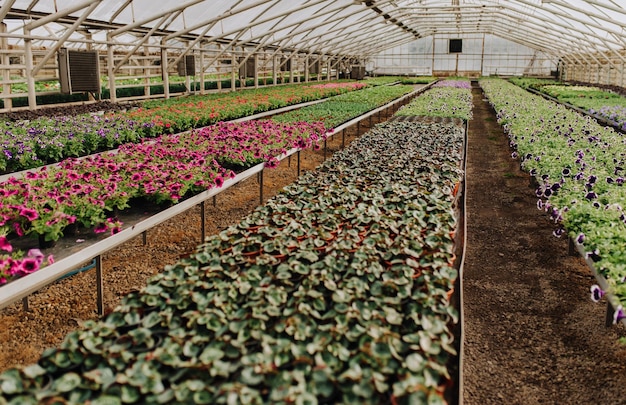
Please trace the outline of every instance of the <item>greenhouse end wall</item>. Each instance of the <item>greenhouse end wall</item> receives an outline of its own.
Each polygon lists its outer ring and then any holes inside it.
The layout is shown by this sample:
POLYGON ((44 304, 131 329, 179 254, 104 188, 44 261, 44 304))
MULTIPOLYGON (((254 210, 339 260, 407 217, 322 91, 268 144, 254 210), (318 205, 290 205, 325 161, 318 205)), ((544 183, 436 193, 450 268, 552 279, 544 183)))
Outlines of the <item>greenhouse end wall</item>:
POLYGON ((513 76, 550 76, 555 74, 558 60, 544 53, 505 39, 491 35, 475 35, 453 38, 462 40, 462 47, 460 52, 450 52, 449 42, 451 38, 440 36, 433 36, 420 39, 385 51, 371 58, 371 72, 376 75, 406 75, 411 76, 432 75, 440 77, 453 76, 477 77, 490 75, 513 76))

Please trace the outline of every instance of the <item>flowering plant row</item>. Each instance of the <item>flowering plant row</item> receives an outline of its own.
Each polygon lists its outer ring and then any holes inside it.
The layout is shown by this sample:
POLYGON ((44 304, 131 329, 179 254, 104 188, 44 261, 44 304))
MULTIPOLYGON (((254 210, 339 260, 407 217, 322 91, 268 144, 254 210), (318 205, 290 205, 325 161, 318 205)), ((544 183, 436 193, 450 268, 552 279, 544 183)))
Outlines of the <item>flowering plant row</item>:
POLYGON ((463 129, 452 125, 399 122, 380 125, 325 162, 316 172, 308 173, 241 222, 210 238, 191 256, 169 267, 149 281, 146 287, 123 298, 122 303, 101 322, 88 321, 84 329, 69 334, 60 347, 46 351, 37 364, 0 373, 0 393, 11 404, 29 404, 54 398, 74 403, 109 404, 134 403, 357 403, 361 404, 404 403, 444 404, 446 390, 452 383, 448 366, 456 352, 451 327, 459 318, 449 299, 456 275, 452 235, 455 231, 454 186, 461 178, 463 129))
POLYGON ((431 76, 419 76, 415 77, 404 77, 400 78, 402 84, 427 84, 437 80, 437 77, 431 76))
MULTIPOLYGON (((306 148, 317 146, 327 132, 321 123, 280 124, 269 121, 252 121, 245 123, 221 123, 186 134, 164 135, 151 142, 123 145, 116 154, 109 152, 92 156, 82 160, 68 159, 53 168, 28 172, 23 179, 11 178, 0 185, 0 250, 5 252, 0 258, 0 285, 24 274, 19 257, 11 256, 12 248, 8 238, 35 235, 54 241, 63 236, 64 229, 75 222, 98 233, 109 231, 116 234, 123 224, 110 213, 128 208, 131 199, 144 198, 160 203, 165 202, 176 203, 184 196, 222 185, 225 178, 234 177, 234 172, 224 164, 233 162, 240 168, 265 161, 272 168, 277 162, 277 156, 294 147, 306 148)), ((40 268, 30 266, 30 273, 40 268)))
POLYGON ((297 122, 301 121, 316 122, 322 122, 328 127, 336 127, 349 120, 390 102, 414 90, 413 86, 377 86, 354 93, 348 93, 333 97, 322 103, 309 106, 273 117, 273 120, 279 122, 297 122))
POLYGON ((395 76, 380 76, 376 77, 369 77, 365 78, 364 82, 371 86, 377 86, 390 85, 396 83, 400 81, 400 78, 399 78, 395 76))
POLYGON ((606 90, 599 87, 586 85, 572 85, 544 79, 526 79, 515 78, 510 81, 525 88, 532 88, 558 99, 560 101, 583 109, 592 115, 606 120, 614 126, 626 131, 626 98, 615 92, 606 90))
MULTIPOLYGON (((626 163, 626 144, 622 136, 610 128, 600 126, 592 119, 572 111, 563 106, 528 93, 516 86, 499 79, 483 79, 480 84, 497 112, 498 120, 504 127, 510 139, 510 145, 515 151, 512 156, 521 158, 521 167, 537 178, 540 182, 537 192, 539 208, 547 211, 558 225, 554 235, 558 236, 567 232, 572 239, 584 246, 587 257, 595 262, 594 266, 607 281, 611 291, 617 298, 616 306, 626 303, 626 274, 624 245, 626 247, 626 216, 622 209, 626 206, 626 192, 623 186, 626 163)), ((623 314, 621 310, 616 313, 616 322, 623 314)))
POLYGON ((438 82, 425 92, 400 109, 395 115, 447 117, 468 120, 472 118, 472 98, 470 81, 465 80, 445 80, 438 82))
POLYGON ((120 113, 114 113, 103 116, 92 115, 44 118, 23 122, 0 121, 0 174, 41 166, 58 161, 68 157, 77 157, 114 148, 128 142, 137 142, 146 137, 153 137, 168 133, 174 133, 277 108, 340 94, 349 91, 364 88, 366 84, 353 82, 338 82, 321 85, 301 84, 241 91, 145 102, 141 109, 120 113))

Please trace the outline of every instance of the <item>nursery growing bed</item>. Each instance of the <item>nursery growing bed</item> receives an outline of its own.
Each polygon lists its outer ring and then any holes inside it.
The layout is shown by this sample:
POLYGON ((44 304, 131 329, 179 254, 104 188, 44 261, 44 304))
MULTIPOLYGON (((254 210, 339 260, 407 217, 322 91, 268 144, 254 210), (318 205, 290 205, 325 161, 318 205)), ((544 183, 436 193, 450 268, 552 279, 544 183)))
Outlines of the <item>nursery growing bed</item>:
POLYGON ((545 93, 532 88, 526 88, 526 90, 533 94, 539 95, 546 99, 551 101, 565 106, 570 109, 579 113, 593 118, 601 125, 612 128, 616 131, 626 134, 626 128, 619 125, 613 123, 601 116, 592 113, 582 108, 560 100, 557 98, 545 93))
MULTIPOLYGON (((399 254, 390 252, 391 256, 388 258, 386 253, 383 257, 386 257, 386 260, 392 260, 391 263, 386 264, 389 268, 387 271, 396 272, 402 269, 403 277, 409 282, 409 285, 414 287, 398 288, 398 296, 389 295, 387 299, 387 294, 381 296, 380 293, 376 293, 372 290, 373 295, 378 297, 377 300, 371 301, 372 305, 379 305, 374 302, 387 302, 385 308, 387 322, 383 322, 383 331, 388 328, 395 328, 392 325, 399 325, 397 316, 400 316, 400 313, 393 309, 398 305, 402 305, 398 300, 407 293, 415 295, 419 302, 425 298, 427 300, 423 304, 416 302, 415 305, 425 305, 430 311, 421 312, 410 311, 404 317, 408 323, 403 324, 406 328, 404 333, 411 333, 412 330, 414 334, 416 331, 419 331, 411 337, 407 337, 409 339, 407 342, 420 336, 419 345, 411 345, 410 352, 417 350, 415 353, 423 351, 428 354, 424 354, 428 359, 428 365, 422 364, 425 358, 413 353, 406 358, 406 365, 404 357, 398 357, 398 353, 393 356, 399 360, 402 359, 402 365, 398 364, 398 361, 389 362, 389 367, 384 367, 380 372, 386 375, 393 372, 396 367, 401 367, 404 370, 408 367, 412 371, 409 373, 408 370, 402 372, 407 374, 403 378, 409 379, 404 381, 391 380, 390 383, 394 384, 393 395, 390 397, 393 404, 393 396, 407 398, 409 397, 415 400, 420 398, 425 399, 427 397, 434 401, 442 395, 444 386, 439 386, 439 384, 444 384, 448 378, 443 377, 448 374, 439 367, 435 368, 437 359, 448 357, 442 352, 445 349, 446 352, 453 351, 449 345, 452 343, 448 339, 436 340, 435 336, 438 336, 439 333, 446 334, 445 329, 441 329, 442 326, 441 322, 445 322, 445 319, 454 319, 454 312, 448 303, 449 299, 444 297, 448 296, 452 280, 456 279, 456 272, 451 271, 450 265, 445 263, 453 263, 449 260, 453 252, 450 249, 452 237, 447 234, 451 229, 455 229, 458 225, 449 212, 448 204, 452 203, 454 181, 458 182, 459 170, 449 163, 451 161, 456 161, 457 157, 460 156, 459 149, 463 146, 459 145, 459 140, 463 138, 458 134, 463 134, 463 130, 454 132, 454 135, 451 135, 449 131, 446 134, 446 141, 439 141, 437 137, 433 137, 439 145, 436 148, 437 151, 448 149, 445 148, 460 148, 456 149, 456 152, 452 156, 448 151, 439 156, 437 159, 442 162, 442 169, 430 167, 427 162, 422 162, 420 158, 416 158, 409 152, 396 160, 396 166, 398 162, 404 162, 405 156, 410 156, 411 161, 418 162, 420 164, 408 168, 409 173, 419 173, 419 186, 412 184, 411 178, 405 179, 403 183, 410 182, 405 184, 388 183, 384 177, 379 179, 376 184, 386 184, 384 188, 384 195, 377 192, 375 187, 372 189, 364 183, 360 175, 352 178, 360 185, 359 187, 368 187, 367 189, 372 191, 368 191, 367 195, 363 195, 364 201, 368 201, 373 198, 376 199, 382 199, 381 203, 384 202, 384 212, 389 212, 381 219, 386 218, 388 214, 390 218, 397 218, 403 217, 408 222, 402 222, 407 225, 406 229, 403 227, 396 228, 393 222, 389 222, 389 219, 385 219, 380 222, 380 232, 388 226, 391 233, 398 236, 403 235, 399 238, 395 237, 392 239, 384 239, 383 244, 390 244, 390 250, 394 245, 396 250, 400 249, 398 252, 403 252, 402 257, 405 255, 410 255, 402 259, 395 259, 395 255, 399 254), (423 190, 428 190, 428 192, 419 197, 424 202, 419 203, 410 198, 406 202, 408 210, 409 205, 414 212, 417 209, 418 212, 426 208, 426 206, 431 207, 428 210, 431 213, 425 216, 424 219, 419 219, 410 215, 408 217, 404 217, 404 210, 398 210, 398 203, 393 201, 402 201, 403 195, 420 195, 415 193, 421 193, 422 187, 425 187, 423 190), (404 232, 414 232, 421 229, 426 232, 420 232, 412 234, 416 239, 426 238, 427 244, 430 248, 426 248, 422 253, 410 250, 410 246, 419 246, 419 242, 413 241, 414 238, 406 238, 408 234, 404 232), (417 326, 412 321, 409 321, 409 317, 420 324, 421 322, 440 322, 431 324, 434 326, 426 328, 424 331, 420 331, 420 328, 414 329, 417 326), (419 376, 422 374, 419 371, 423 367, 431 372, 427 372, 424 375, 425 380, 421 384, 425 385, 422 387, 415 386, 420 380, 419 376), (432 254, 432 259, 426 259, 426 264, 419 264, 411 257, 418 257, 413 255, 419 255, 419 257, 430 258, 432 254), (437 174, 441 176, 441 183, 437 183, 437 174), (454 136, 454 143, 449 144, 448 140, 454 136), (408 272, 416 271, 413 278, 408 272), (428 301, 428 297, 434 297, 433 301, 428 301), (441 243, 441 248, 436 247, 441 243), (435 239, 430 239, 432 235, 435 239), (418 287, 424 283, 422 287, 418 287), (411 281, 411 276, 414 281, 411 281), (434 340, 431 343, 431 338, 434 340), (423 288, 427 287, 425 291, 423 288), (424 319, 421 321, 417 319, 424 319), (428 274, 432 275, 427 277, 428 274), (445 147, 442 149, 442 145, 445 147), (434 259, 436 257, 440 259, 434 259), (424 295, 423 290, 426 294, 424 295), (443 249, 440 251, 438 249, 443 249)), ((198 250, 197 254, 193 255, 188 259, 181 261, 177 265, 166 270, 166 273, 155 279, 155 284, 159 278, 166 282, 166 280, 170 280, 173 274, 172 271, 179 271, 183 269, 190 269, 200 263, 206 263, 209 266, 204 269, 211 271, 210 269, 217 270, 214 264, 209 264, 211 261, 210 257, 216 254, 224 260, 227 260, 229 264, 231 260, 237 260, 237 254, 235 251, 238 245, 237 243, 233 244, 227 243, 224 246, 229 249, 232 247, 232 253, 221 253, 218 251, 213 250, 216 244, 223 244, 221 241, 228 240, 228 235, 235 235, 242 231, 255 238, 258 231, 260 235, 261 231, 258 228, 252 228, 250 226, 256 224, 257 222, 252 222, 259 219, 259 215, 264 219, 263 212, 264 208, 261 208, 254 212, 260 214, 255 216, 250 216, 245 222, 242 222, 239 232, 236 227, 230 227, 225 232, 221 232, 219 238, 214 237, 207 241, 206 245, 198 250)), ((362 228, 353 229, 349 224, 352 223, 356 225, 362 223, 356 219, 362 218, 359 216, 351 216, 352 213, 350 209, 347 212, 344 210, 344 214, 339 211, 335 215, 338 215, 338 219, 344 215, 348 214, 346 218, 354 218, 353 221, 340 227, 339 235, 336 242, 331 242, 327 249, 332 248, 330 251, 327 250, 329 257, 334 257, 336 253, 336 258, 339 269, 341 266, 339 260, 346 255, 346 257, 352 257, 354 255, 354 260, 364 260, 364 258, 374 259, 380 269, 382 269, 381 264, 378 262, 379 259, 377 253, 370 257, 373 254, 365 247, 357 248, 356 253, 350 253, 351 250, 343 250, 347 248, 343 247, 348 241, 358 244, 354 246, 360 246, 361 243, 368 243, 368 237, 353 238, 361 233, 357 234, 357 230, 362 228)), ((367 379, 363 379, 363 384, 357 382, 348 382, 354 378, 358 380, 362 379, 359 376, 351 377, 351 374, 346 374, 344 377, 331 374, 326 377, 322 376, 325 379, 319 380, 319 384, 323 384, 323 381, 326 381, 325 378, 332 378, 334 382, 339 377, 348 387, 354 384, 355 386, 361 386, 362 388, 358 390, 356 388, 354 390, 347 389, 342 385, 337 386, 334 389, 336 391, 339 389, 343 392, 344 398, 369 398, 368 389, 373 389, 373 382, 367 379)), ((371 348, 374 350, 371 355, 380 359, 385 359, 392 355, 389 352, 383 350, 391 341, 388 342, 384 336, 387 334, 379 335, 378 333, 371 335, 372 337, 377 342, 382 340, 371 348)), ((71 385, 75 383, 69 381, 76 381, 76 377, 71 372, 59 375, 56 375, 54 383, 52 385, 55 390, 65 390, 68 382, 71 385)), ((368 149, 353 149, 351 153, 345 153, 342 162, 351 162, 354 154, 362 153, 366 159, 373 159, 378 162, 378 153, 368 149)), ((274 201, 274 204, 278 204, 278 206, 272 205, 276 208, 284 203, 286 197, 290 195, 297 195, 297 193, 307 193, 307 191, 300 188, 301 186, 296 185, 292 187, 274 201)), ((376 378, 382 385, 376 385, 376 398, 383 398, 391 394, 389 386, 380 379, 383 378, 382 374, 377 375, 376 378)), ((343 281, 343 276, 337 279, 337 285, 333 287, 334 282, 331 284, 324 282, 323 286, 331 291, 335 291, 336 288, 341 288, 338 293, 344 291, 345 288, 351 291, 352 288, 357 288, 358 284, 350 287, 351 284, 346 286, 343 281)), ((344 163, 337 164, 336 168, 334 169, 333 163, 326 170, 329 170, 331 180, 334 176, 338 176, 343 179, 343 173, 347 173, 345 169, 342 169, 344 163)), ((296 250, 293 254, 297 263, 297 260, 308 260, 312 263, 316 262, 318 259, 317 256, 309 251, 310 254, 299 256, 300 250, 296 250), (316 256, 311 258, 311 255, 316 256)), ((320 204, 322 201, 331 202, 324 196, 343 195, 345 199, 345 194, 331 186, 327 189, 330 194, 321 195, 320 204)), ((252 379, 252 376, 248 376, 245 372, 239 377, 235 376, 243 381, 250 381, 250 385, 255 386, 258 382, 257 378, 265 378, 260 375, 252 379), (257 383, 251 381, 257 381, 257 383)), ((430 156, 423 153, 429 153, 424 151, 431 151, 431 148, 422 148, 421 145, 417 148, 414 146, 415 150, 419 151, 419 154, 423 156, 426 161, 430 156)), ((370 237, 375 238, 378 233, 376 225, 366 225, 364 229, 373 232, 370 237)), ((322 388, 324 385, 320 385, 318 389, 323 391, 317 391, 319 396, 327 397, 332 394, 326 388, 322 388)), ((377 280, 382 274, 382 280, 385 280, 384 273, 374 276, 380 272, 374 268, 364 274, 370 274, 377 280)), ((354 271, 356 270, 356 275, 358 275, 360 267, 355 267, 345 275, 351 274, 353 279, 355 277, 354 271)), ((305 185, 318 177, 317 175, 309 176, 302 184, 305 185)), ((402 351, 403 353, 409 349, 407 345, 400 345, 395 350, 402 351)), ((369 176, 365 178, 380 178, 377 171, 369 173, 369 176)), ((318 277, 310 278, 314 285, 322 285, 318 277)), ((341 294, 338 295, 338 298, 333 300, 337 305, 344 302, 341 294)), ((118 322, 113 320, 116 319, 115 312, 107 318, 107 322, 118 322)), ((278 395, 280 397, 284 395, 290 395, 285 392, 281 393, 280 390, 277 392, 274 390, 271 395, 278 395)), ((149 391, 153 389, 158 390, 153 392, 160 392, 158 387, 150 385, 145 387, 149 391)), ((325 183, 322 177, 321 181, 318 186, 327 188, 329 183, 325 183)), ((274 350, 277 350, 277 353, 283 353, 280 347, 285 343, 279 342, 279 347, 275 347, 274 350)), ((380 321, 378 316, 372 318, 373 324, 378 325, 380 321)), ((358 329, 350 332, 354 338, 354 333, 364 333, 365 329, 358 332, 358 329)), ((186 284, 185 279, 178 277, 176 279, 180 283, 186 284)), ((259 269, 253 266, 248 269, 253 273, 259 269)), ((286 267, 279 265, 278 272, 286 270, 286 267)), ((249 282, 256 284, 258 281, 252 281, 256 279, 252 275, 249 282)), ((393 170, 390 171, 394 178, 403 174, 395 174, 393 170)), ((268 314, 273 317, 276 316, 275 311, 268 312, 268 314)), ((274 374, 271 370, 265 370, 264 374, 274 374)), ((182 316, 192 316, 194 313, 187 312, 182 316)), ((372 289, 378 284, 380 289, 381 286, 379 281, 373 284, 372 289)), ((151 296, 152 293, 146 290, 145 297, 151 296)), ((400 282, 400 279, 397 280, 398 286, 407 285, 400 282)), ((349 194, 356 198, 362 197, 358 194, 349 194)), ((232 390, 233 388, 228 388, 228 384, 224 386, 224 390, 232 390)), ((358 291, 361 291, 359 288, 349 294, 357 294, 358 291)), ((277 358, 277 363, 280 368, 282 361, 277 358)), ((315 210, 317 205, 311 205, 309 208, 315 210)), ((259 291, 265 291, 265 288, 261 285, 259 291)), ((154 283, 151 283, 153 291, 156 286, 154 283)), ((244 295, 247 293, 241 289, 240 293, 244 295)), ((126 301, 132 308, 134 304, 130 304, 131 301, 126 301)), ((274 299, 270 291, 268 297, 274 299)), ((376 205, 372 206, 371 209, 378 209, 376 205)), ((253 259, 253 263, 258 260, 260 265, 260 259, 253 259)), ((239 312, 230 314, 236 317, 239 312)), ((341 332, 337 337, 343 339, 341 332)), ((367 371, 370 366, 364 367, 364 370, 367 371)), ((363 357, 363 362, 370 356, 363 357)), ((306 333, 308 337, 311 331, 301 333, 306 333)), ((391 336, 388 337, 399 341, 398 339, 391 336)), ((55 353, 49 352, 45 357, 55 353)), ((272 231, 271 227, 264 232, 272 231)), ((159 300, 158 295, 152 298, 159 300)), ((128 300, 133 300, 131 296, 127 297, 128 300)), ((123 307, 118 309, 124 313, 123 307)), ((178 324, 180 323, 173 318, 173 321, 178 324)), ((114 358, 109 359, 114 362, 117 362, 114 358)), ((183 391, 179 391, 179 394, 184 395, 183 391)), ((268 394, 260 391, 263 396, 268 394)), ((300 356, 306 356, 305 353, 301 353, 300 356)), ((47 358, 55 363, 53 358, 47 358)), ((334 279, 328 278, 327 281, 332 281, 334 279)), ((363 223, 370 223, 371 219, 363 223)), ((323 269, 321 274, 325 278, 323 269)), ((104 373, 102 377, 108 379, 104 373)), ((347 201, 356 201, 350 198, 347 201)), ((378 400, 374 400, 375 403, 380 403, 378 400)), ((340 358, 345 357, 339 353, 340 358)), ((381 136, 380 131, 385 129, 379 130, 379 137, 381 136)), ((457 161, 456 164, 458 165, 462 163, 457 161)), ((321 361, 316 357, 316 362, 321 361)), ((160 367, 155 362, 154 366, 160 367)), ((398 132, 404 136, 404 132, 398 132)), ((379 236, 382 236, 387 232, 382 233, 379 236)), ((421 248, 413 247, 421 251, 421 248)), ((311 266, 320 269, 319 266, 311 266)), ((224 268, 227 274, 229 270, 224 268)), ((394 279, 388 279, 387 283, 394 279)), ((364 315, 366 320, 370 318, 364 315)), ((332 326, 334 320, 330 320, 332 326)), ((94 329, 94 333, 100 334, 94 329)), ((297 356, 295 353, 289 356, 297 356)), ((142 358, 144 356, 140 354, 138 356, 142 358)), ((325 371, 323 373, 325 375, 329 374, 325 371)), ((121 380, 119 382, 121 384, 125 383, 121 380)), ((90 347, 86 340, 85 344, 90 347)), ((194 294, 193 297, 200 298, 194 294)), ((171 303, 176 306, 175 301, 171 303)), ((443 132, 439 135, 443 137, 443 132)), ((416 140, 412 140, 414 145, 416 140)), ((290 208, 286 212, 294 209, 290 208)), ((369 303, 365 309, 369 308, 369 303)), ((322 329, 328 331, 326 327, 322 329)), ((253 345, 251 350, 255 350, 253 345)), ((127 395, 132 395, 127 391, 127 395)), ((288 334, 292 335, 287 329, 288 334)), ((188 388, 193 390, 190 385, 188 388)), ((348 183, 351 183, 347 177, 348 183)), ((204 298, 205 301, 210 298, 204 298)), ((323 311, 315 305, 320 311, 323 311)), ((336 310, 339 311, 339 305, 336 310)), ((315 384, 312 387, 315 390, 315 384)), ((205 393, 205 395, 214 395, 205 393)), ((162 284, 165 288, 166 284, 162 284)), ((174 339, 175 335, 171 335, 174 339)), ((351 350, 355 350, 354 346, 351 350)), ((366 360, 369 362, 374 360, 366 360)), ((6 378, 10 378, 7 374, 6 378)), ((315 184, 315 179, 312 184, 315 184)), ((380 209, 383 209, 381 204, 380 209)), ((175 331, 172 329, 172 334, 175 331)), ((84 389, 81 392, 85 393, 84 389)), ((254 392, 250 391, 251 395, 254 392)), ((380 252, 387 252, 384 250, 380 252)), ((365 267, 364 270, 369 269, 365 267)), ((304 311, 305 309, 298 309, 304 311)), ((208 392, 215 392, 210 390, 208 392)), ((395 281, 392 284, 395 285, 395 281)), ((377 306, 372 308, 378 308, 377 306)), ((340 327, 342 324, 338 324, 340 327)), ((77 335, 73 335, 75 338, 77 335)), ((295 334, 297 340, 299 340, 295 334)), ((326 349, 323 349, 324 353, 326 349)), ((330 352, 334 354, 334 351, 330 352)), ((216 367, 220 366, 216 364, 216 367)), ((90 375, 96 375, 92 373, 90 375)), ((177 378, 180 378, 180 374, 177 378)), ((198 388, 204 390, 204 388, 198 388)), ((219 393, 217 395, 223 395, 219 393)), ((360 208, 362 211, 363 207, 360 208)), ((295 211, 297 214, 298 210, 295 211)), ((229 293, 228 296, 232 295, 229 293)), ((141 374, 145 373, 142 371, 141 374)))
MULTIPOLYGON (((77 244, 75 235, 63 239, 56 249, 47 253, 55 253, 59 255, 56 262, 37 272, 11 282, 11 288, 0 288, 0 309, 19 299, 25 299, 30 294, 64 276, 71 273, 88 261, 95 259, 96 273, 97 277, 96 282, 98 314, 104 313, 103 290, 100 255, 140 235, 145 239, 145 231, 197 205, 201 205, 201 217, 204 221, 205 201, 215 196, 232 185, 258 174, 261 180, 260 189, 260 199, 263 200, 263 188, 262 177, 265 164, 263 163, 239 173, 235 179, 227 179, 223 187, 210 189, 203 192, 164 210, 160 207, 153 207, 153 210, 144 210, 142 206, 134 207, 128 216, 122 211, 119 216, 127 225, 122 231, 107 238, 91 236, 80 237, 81 243, 77 244)), ((351 126, 358 125, 367 118, 371 124, 372 117, 378 115, 379 121, 382 112, 387 113, 389 109, 410 99, 429 87, 424 86, 389 103, 343 123, 329 133, 328 138, 341 131, 343 146, 345 142, 345 130, 351 126)), ((298 153, 298 168, 300 164, 300 153, 298 149, 292 149, 279 158, 284 159, 298 153)), ((326 156, 326 141, 323 152, 326 156)), ((204 226, 201 231, 204 239, 204 226)), ((24 301, 25 308, 29 302, 24 301)))

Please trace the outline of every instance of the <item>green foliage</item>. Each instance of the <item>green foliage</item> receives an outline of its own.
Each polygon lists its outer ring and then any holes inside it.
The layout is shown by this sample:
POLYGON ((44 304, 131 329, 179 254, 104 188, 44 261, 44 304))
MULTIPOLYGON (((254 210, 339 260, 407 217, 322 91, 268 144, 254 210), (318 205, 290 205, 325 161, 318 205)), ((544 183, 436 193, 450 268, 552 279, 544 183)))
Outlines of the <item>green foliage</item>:
POLYGON ((124 296, 121 305, 101 321, 87 323, 84 329, 69 334, 59 348, 47 350, 36 368, 8 370, 0 375, 0 394, 11 403, 27 403, 31 400, 103 403, 215 403, 344 403, 377 404, 389 401, 443 403, 442 391, 451 377, 447 366, 456 352, 450 327, 459 317, 448 299, 458 272, 454 267, 455 186, 460 180, 464 130, 453 125, 402 123, 381 124, 326 162, 315 172, 308 173, 239 223, 211 237, 190 258, 183 259, 154 276, 143 290, 124 296))

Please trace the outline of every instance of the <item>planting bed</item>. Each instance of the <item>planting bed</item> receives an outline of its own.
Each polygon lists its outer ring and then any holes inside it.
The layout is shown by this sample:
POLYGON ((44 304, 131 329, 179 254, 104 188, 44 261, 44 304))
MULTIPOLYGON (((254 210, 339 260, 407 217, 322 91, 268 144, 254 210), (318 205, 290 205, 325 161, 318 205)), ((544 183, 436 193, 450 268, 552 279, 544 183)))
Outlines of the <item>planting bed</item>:
MULTIPOLYGON (((449 301, 457 272, 453 269, 455 220, 452 203, 463 172, 459 169, 464 130, 457 125, 398 122, 375 128, 356 144, 325 163, 318 172, 307 175, 239 223, 208 239, 197 252, 153 278, 141 292, 128 295, 116 310, 99 323, 90 323, 84 332, 69 334, 61 348, 45 352, 38 367, 29 367, 22 383, 5 373, 1 387, 5 393, 20 392, 20 384, 43 384, 42 378, 52 377, 51 386, 38 397, 63 397, 80 402, 88 399, 163 402, 172 401, 214 403, 230 398, 247 403, 292 401, 299 399, 369 403, 392 401, 440 403, 452 378, 445 365, 456 352, 450 326, 458 317, 449 301), (126 343, 134 346, 150 345, 144 354, 126 350, 126 343), (82 374, 67 369, 72 363, 82 368, 82 374), (252 254, 257 244, 260 253, 252 254)), ((14 401, 30 401, 26 395, 14 401)))

